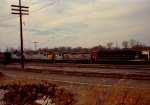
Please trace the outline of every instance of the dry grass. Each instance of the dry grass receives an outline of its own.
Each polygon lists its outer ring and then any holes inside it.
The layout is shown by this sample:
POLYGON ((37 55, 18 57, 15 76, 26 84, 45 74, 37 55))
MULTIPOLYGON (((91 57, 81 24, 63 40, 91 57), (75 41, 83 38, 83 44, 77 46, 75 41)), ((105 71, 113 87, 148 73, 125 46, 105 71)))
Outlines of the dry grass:
POLYGON ((85 100, 86 100, 85 104, 88 105, 98 105, 101 101, 100 97, 101 93, 101 88, 97 86, 96 86, 89 88, 87 94, 84 95, 85 100))
POLYGON ((30 84, 38 84, 46 82, 45 81, 50 83, 52 81, 50 80, 44 80, 40 78, 38 79, 31 78, 21 77, 11 77, 5 76, 1 76, 0 79, 0 85, 11 84, 17 84, 21 85, 30 84))
MULTIPOLYGON (((74 98, 76 103, 73 105, 149 105, 150 101, 150 84, 147 83, 139 84, 133 87, 129 87, 134 85, 132 81, 128 81, 122 80, 120 81, 111 87, 110 88, 106 87, 93 85, 94 86, 81 86, 77 85, 63 86, 62 87, 68 91, 69 91, 74 94, 74 98)), ((13 78, 2 76, 0 79, 0 85, 3 84, 15 83, 22 84, 30 84, 34 83, 38 84, 44 82, 42 79, 36 80, 38 79, 26 78, 21 77, 17 78, 13 78)), ((50 80, 49 81, 50 83, 50 80)))
POLYGON ((106 94, 104 96, 104 105, 148 105, 150 102, 150 85, 148 84, 139 84, 138 86, 134 87, 130 87, 132 84, 132 82, 127 82, 125 81, 123 82, 123 81, 116 84, 106 91, 106 94))
POLYGON ((120 81, 113 86, 109 88, 108 87, 96 86, 83 86, 76 88, 71 87, 71 89, 74 89, 75 93, 77 93, 78 94, 76 98, 77 101, 75 105, 149 105, 150 101, 150 84, 145 84, 147 83, 137 85, 136 87, 129 87, 133 85, 134 84, 130 81, 120 81))

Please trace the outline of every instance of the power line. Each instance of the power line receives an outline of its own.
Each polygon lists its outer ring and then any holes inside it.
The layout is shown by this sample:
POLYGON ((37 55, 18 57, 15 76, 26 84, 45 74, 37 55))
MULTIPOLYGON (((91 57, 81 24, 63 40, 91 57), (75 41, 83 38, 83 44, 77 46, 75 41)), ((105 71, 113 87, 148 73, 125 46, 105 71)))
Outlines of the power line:
MULTIPOLYGON (((33 13, 38 11, 42 9, 52 5, 55 4, 55 3, 60 1, 61 0, 58 0, 54 1, 46 5, 45 5, 42 7, 38 9, 32 11, 29 13, 33 13)), ((17 17, 13 17, 2 19, 1 18, 0 23, 1 21, 10 20, 11 19, 18 18, 18 15, 17 17)))
POLYGON ((38 9, 32 11, 29 13, 33 13, 38 11, 51 5, 55 4, 55 3, 60 1, 61 0, 58 0, 54 1, 38 9))
MULTIPOLYGON (((41 3, 35 2, 31 2, 31 0, 29 5, 32 6, 30 5, 34 6, 33 5, 41 4, 41 3)), ((42 1, 42 2, 42 6, 45 2, 46 1, 42 1)), ((48 2, 49 2, 49 1, 48 0, 48 2)))

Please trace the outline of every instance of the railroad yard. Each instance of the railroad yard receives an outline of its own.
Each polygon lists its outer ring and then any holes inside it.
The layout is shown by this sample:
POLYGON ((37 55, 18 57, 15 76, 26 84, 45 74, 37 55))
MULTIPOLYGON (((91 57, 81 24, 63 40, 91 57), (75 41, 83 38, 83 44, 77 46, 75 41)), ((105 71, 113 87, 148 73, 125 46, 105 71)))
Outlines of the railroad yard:
MULTIPOLYGON (((150 81, 150 65, 122 65, 102 64, 71 64, 73 63, 68 64, 58 63, 59 64, 39 63, 25 63, 25 68, 21 70, 20 64, 16 63, 13 64, 11 64, 4 66, 5 65, 0 65, 0 71, 2 75, 10 79, 14 80, 22 78, 26 80, 31 79, 33 80, 31 81, 39 80, 50 81, 50 83, 55 84, 60 87, 63 88, 67 89, 71 92, 77 94, 81 96, 85 92, 90 88, 95 89, 92 91, 98 91, 100 90, 94 87, 96 87, 111 88, 119 84, 120 87, 120 83, 127 88, 133 88, 140 87, 144 87, 149 90, 147 86, 149 87, 150 81)), ((73 105, 84 105, 86 104, 81 104, 82 102, 78 98, 80 97, 74 99, 79 101, 75 103, 73 105)), ((136 99, 131 101, 131 99, 127 99, 131 104, 129 105, 141 105, 139 104, 135 104, 136 99)), ((121 98, 117 98, 117 103, 119 103, 121 98)), ((98 104, 99 105, 109 105, 104 103, 102 104, 98 104)), ((5 82, 1 80, 4 84, 6 83, 5 82)), ((72 105, 71 103, 67 105, 72 105)), ((61 105, 65 105, 58 103, 61 105)), ((97 105, 97 104, 93 104, 93 105, 97 105)), ((86 101, 88 100, 83 100, 86 101)), ((147 104, 142 104, 145 105, 147 104)))
POLYGON ((14 64, 7 65, 5 68, 2 64, 0 67, 1 67, 0 72, 4 72, 2 73, 9 76, 20 76, 30 78, 37 78, 50 79, 54 81, 58 81, 62 82, 71 83, 73 82, 81 84, 96 84, 111 85, 115 83, 119 80, 122 79, 133 80, 137 82, 141 82, 146 81, 144 82, 149 82, 150 78, 150 65, 122 65, 94 64, 61 64, 35 63, 27 63, 25 64, 25 68, 26 69, 22 70, 19 64, 16 63, 14 64))

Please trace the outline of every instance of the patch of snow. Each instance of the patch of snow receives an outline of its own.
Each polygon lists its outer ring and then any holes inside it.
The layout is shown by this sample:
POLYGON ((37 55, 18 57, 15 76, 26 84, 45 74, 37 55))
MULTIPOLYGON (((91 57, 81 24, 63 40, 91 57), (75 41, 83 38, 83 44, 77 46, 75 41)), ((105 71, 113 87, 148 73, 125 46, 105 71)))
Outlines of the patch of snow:
POLYGON ((0 90, 0 105, 4 105, 4 103, 5 102, 1 101, 4 96, 4 94, 8 91, 1 89, 0 90))
POLYGON ((37 104, 46 105, 55 105, 55 103, 52 103, 52 98, 51 100, 49 96, 44 96, 43 98, 35 101, 37 104))

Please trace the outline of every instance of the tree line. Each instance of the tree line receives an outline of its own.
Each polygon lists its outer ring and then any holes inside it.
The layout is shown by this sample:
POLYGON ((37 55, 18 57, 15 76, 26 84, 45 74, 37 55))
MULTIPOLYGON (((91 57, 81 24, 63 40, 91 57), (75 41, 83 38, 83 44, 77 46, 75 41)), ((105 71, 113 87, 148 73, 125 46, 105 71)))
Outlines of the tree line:
MULTIPOLYGON (((122 50, 126 49, 131 50, 150 50, 150 46, 147 46, 142 43, 142 42, 132 39, 128 41, 126 40, 125 40, 121 43, 122 47, 121 48, 119 47, 117 41, 116 43, 112 42, 105 43, 107 44, 105 45, 101 45, 95 46, 91 48, 75 47, 77 48, 67 47, 63 47, 65 46, 60 47, 48 48, 49 47, 41 48, 37 49, 36 51, 31 49, 32 48, 24 48, 24 52, 28 53, 37 52, 70 52, 68 53, 73 52, 81 52, 85 53, 86 52, 88 53, 92 51, 101 51, 116 50, 122 50)), ((20 51, 20 47, 18 47, 18 49, 11 47, 5 49, 7 50, 5 51, 9 52, 20 51)))

